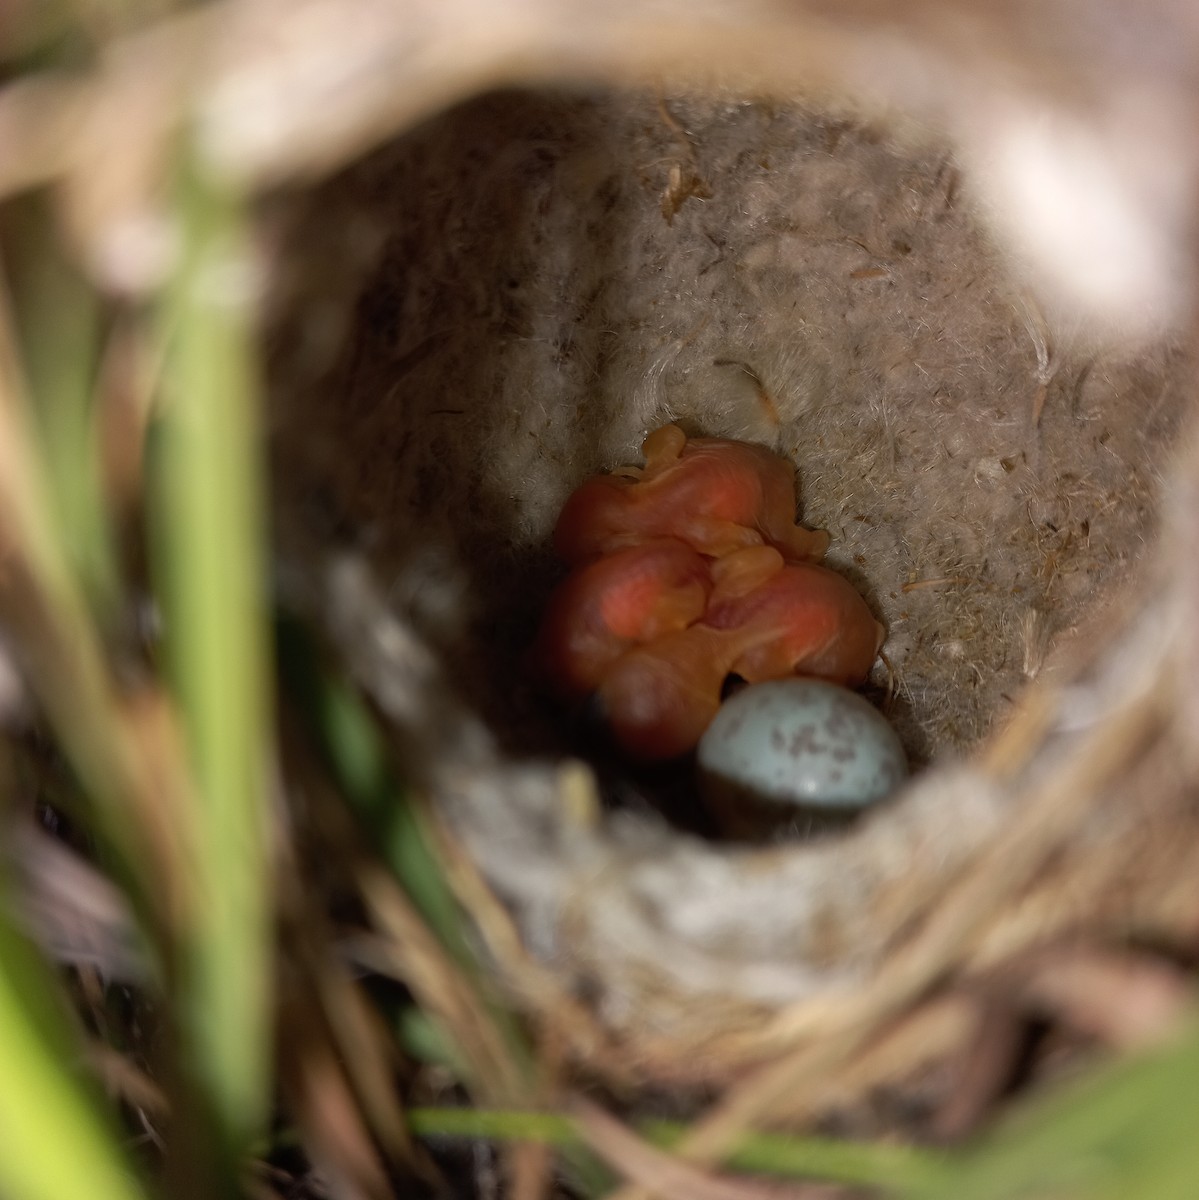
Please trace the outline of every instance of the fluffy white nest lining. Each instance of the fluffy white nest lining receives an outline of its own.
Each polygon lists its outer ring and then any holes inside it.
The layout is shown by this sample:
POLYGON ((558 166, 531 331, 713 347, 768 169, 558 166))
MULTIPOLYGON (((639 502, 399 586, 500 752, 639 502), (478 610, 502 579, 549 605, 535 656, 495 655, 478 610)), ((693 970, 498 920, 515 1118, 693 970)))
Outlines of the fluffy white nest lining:
MULTIPOLYGON (((996 889, 953 947, 958 959, 986 959, 1088 920, 1124 930, 1158 919, 1155 897, 1106 893, 1117 848, 1129 849, 1142 813, 1112 805, 1103 775, 1069 786, 1110 689, 1137 703, 1180 616, 1168 602, 1116 668, 1068 667, 1069 702, 1031 735, 999 742, 989 761, 947 769, 1008 718, 1055 646, 1102 610, 1121 584, 1144 589, 1167 463, 1190 400, 1191 358, 1168 336, 1126 345, 1044 312, 1032 289, 983 231, 957 156, 940 143, 823 108, 639 91, 586 94, 496 92, 437 117, 316 192, 282 221, 275 438, 284 540, 308 577, 301 586, 399 731, 410 763, 562 992, 579 996, 659 1074, 711 1074, 788 1036, 845 1019, 845 997, 878 997, 878 970, 970 866, 996 889), (747 854, 676 833, 651 811, 641 782, 595 764, 623 811, 602 820, 588 779, 575 768, 536 765, 573 750, 569 732, 524 680, 521 657, 557 568, 546 543, 561 502, 587 474, 635 459, 644 432, 670 419, 698 432, 763 441, 796 461, 806 523, 831 530, 830 561, 855 581, 890 631, 873 685, 917 764, 938 763, 898 801, 841 839, 747 854), (1079 844, 1089 867, 1062 889, 1028 887, 1039 863, 1079 844), (1067 820, 1042 810, 1062 788, 1090 799, 1067 820), (993 858, 1008 838, 1028 856, 1015 873, 993 858)), ((508 960, 512 987, 529 992, 531 975, 508 960)))
MULTIPOLYGON (((805 522, 831 530, 830 561, 858 584, 888 628, 897 721, 916 761, 971 745, 1040 668, 1049 640, 1069 628, 1137 556, 1151 533, 1162 462, 1185 409, 1189 360, 1168 341, 1128 352, 1049 330, 1031 291, 1016 283, 972 216, 953 156, 941 147, 905 147, 844 117, 740 101, 660 100, 641 94, 586 98, 499 94, 436 120, 318 196, 313 220, 341 241, 369 246, 374 262, 347 357, 313 389, 281 382, 283 439, 366 542, 417 625, 453 653, 511 723, 512 693, 522 691, 513 651, 528 640, 547 579, 546 539, 566 495, 588 474, 636 459, 646 430, 673 419, 698 432, 759 440, 792 457, 798 468, 805 522)), ((320 341, 322 331, 301 327, 288 334, 287 349, 320 341)), ((344 249, 312 251, 322 263, 344 249)))

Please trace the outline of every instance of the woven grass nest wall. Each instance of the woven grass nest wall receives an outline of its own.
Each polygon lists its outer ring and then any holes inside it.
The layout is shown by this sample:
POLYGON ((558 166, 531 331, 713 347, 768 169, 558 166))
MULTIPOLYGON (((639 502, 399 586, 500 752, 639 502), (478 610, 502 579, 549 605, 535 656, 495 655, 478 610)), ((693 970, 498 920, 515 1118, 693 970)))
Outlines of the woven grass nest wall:
POLYGON ((569 1057, 612 1081, 727 1083, 755 1064, 774 1063, 752 1093, 770 1115, 810 1111, 914 1075, 977 1034, 973 1016, 954 999, 984 979, 1034 994, 1045 954, 1142 944, 1182 946, 1194 935, 1195 709, 1192 697, 1195 521, 1194 364, 1173 274, 1110 283, 1011 234, 979 146, 836 92, 788 100, 777 86, 598 84, 488 90, 429 116, 277 214, 272 429, 286 595, 319 618, 392 724, 416 779, 461 856, 462 880, 506 988, 562 1039, 569 1057), (646 431, 671 419, 692 432, 760 441, 795 461, 805 522, 832 532, 831 562, 856 583, 890 632, 867 691, 895 722, 917 773, 896 801, 837 838, 745 849, 706 839, 688 778, 647 779, 602 756, 580 765, 577 733, 528 684, 521 659, 558 569, 547 546, 562 501, 586 475, 634 460, 646 431))

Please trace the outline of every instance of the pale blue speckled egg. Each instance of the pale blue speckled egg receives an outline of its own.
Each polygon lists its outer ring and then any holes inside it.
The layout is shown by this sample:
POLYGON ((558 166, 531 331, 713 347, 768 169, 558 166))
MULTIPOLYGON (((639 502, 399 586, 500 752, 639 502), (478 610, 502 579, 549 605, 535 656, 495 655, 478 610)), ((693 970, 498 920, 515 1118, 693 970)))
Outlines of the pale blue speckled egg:
POLYGON ((868 701, 844 687, 816 680, 795 678, 749 686, 727 700, 699 742, 698 760, 705 793, 721 807, 758 802, 776 810, 781 807, 834 821, 847 818, 894 792, 909 772, 902 746, 888 722, 868 701))

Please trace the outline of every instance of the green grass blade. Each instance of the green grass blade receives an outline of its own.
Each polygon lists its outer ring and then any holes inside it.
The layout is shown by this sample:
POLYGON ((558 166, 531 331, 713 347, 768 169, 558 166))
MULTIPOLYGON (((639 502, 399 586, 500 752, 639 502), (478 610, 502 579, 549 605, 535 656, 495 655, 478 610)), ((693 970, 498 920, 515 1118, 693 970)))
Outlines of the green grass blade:
POLYGON ((469 1064, 465 1062, 444 1030, 424 1010, 412 1005, 406 1005, 398 1014, 395 1021, 396 1036, 405 1053, 417 1061, 442 1067, 448 1070, 459 1079, 469 1078, 469 1064))
POLYGON ((490 985, 470 939, 467 920, 444 871, 433 834, 428 830, 425 816, 398 781, 373 712, 348 684, 323 667, 316 647, 301 625, 283 616, 276 624, 277 651, 284 691, 307 727, 313 748, 418 912, 478 995, 514 1064, 531 1079, 534 1073, 533 1054, 520 1027, 490 985))
POLYGON ((1143 1197, 1153 1200, 1189 1200, 1199 1193, 1199 1139, 1195 1135, 1195 1100, 1199 1079, 1199 1029, 1193 1028, 1185 1039, 1139 1059, 1109 1065, 1028 1105, 974 1148, 963 1153, 940 1185, 911 1193, 920 1200, 1018 1200, 1023 1197, 1065 1195, 1107 1200, 1143 1197))
POLYGON ((322 668, 315 645, 298 624, 285 618, 277 623, 278 654, 286 692, 297 704, 313 738, 313 744, 334 781, 368 831, 379 852, 398 877, 420 914, 460 966, 474 973, 478 967, 463 930, 459 905, 443 874, 435 852, 394 773, 373 715, 358 695, 348 685, 322 668))
POLYGON ((97 296, 63 255, 52 216, 44 204, 31 200, 17 206, 13 218, 15 251, 11 267, 14 289, 22 301, 16 313, 42 454, 49 498, 68 563, 97 614, 110 621, 117 606, 118 585, 113 533, 104 499, 94 397, 100 336, 100 308, 97 296))
POLYGON ((185 1061, 207 1096, 230 1167, 262 1126, 269 1099, 268 979, 271 968, 270 919, 271 885, 266 843, 268 786, 267 612, 264 560, 265 541, 249 258, 240 200, 184 164, 176 209, 183 237, 182 261, 167 294, 167 361, 163 417, 156 434, 155 488, 161 522, 156 531, 156 564, 162 585, 168 657, 196 791, 193 830, 197 890, 180 971, 181 1023, 185 1061))
POLYGON ((4 1065, 5 1086, 0 1087, 0 1193, 8 1200, 62 1200, 66 1197, 86 1197, 90 1200, 142 1200, 146 1195, 121 1152, 118 1132, 101 1098, 70 1068, 80 1051, 71 1035, 65 1007, 53 976, 25 942, 0 915, 0 1060, 4 1065))
MULTIPOLYGON (((724 1165, 735 1170, 795 1178, 806 1178, 864 1186, 876 1186, 902 1193, 929 1186, 945 1177, 945 1161, 935 1154, 906 1147, 838 1141, 834 1139, 751 1133, 724 1165)), ((506 1141, 538 1141, 568 1148, 582 1143, 577 1123, 570 1117, 554 1114, 456 1108, 435 1109, 411 1109, 409 1116, 412 1131, 421 1136, 485 1138, 506 1141)), ((677 1143, 687 1132, 686 1124, 660 1120, 639 1123, 634 1127, 648 1141, 665 1149, 677 1143)))

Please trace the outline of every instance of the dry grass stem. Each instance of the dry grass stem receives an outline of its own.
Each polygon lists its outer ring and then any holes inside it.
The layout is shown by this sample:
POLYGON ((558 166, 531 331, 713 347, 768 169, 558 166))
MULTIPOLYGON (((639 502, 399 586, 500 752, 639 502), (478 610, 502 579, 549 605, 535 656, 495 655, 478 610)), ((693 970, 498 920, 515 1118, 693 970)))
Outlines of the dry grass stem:
MULTIPOLYGON (((811 1187, 752 1182, 715 1176, 650 1145, 622 1123, 594 1105, 576 1097, 571 1106, 579 1122, 580 1131, 593 1150, 634 1184, 638 1194, 660 1197, 664 1200, 814 1200, 836 1200, 847 1195, 846 1189, 818 1185, 811 1187)), ((612 1193, 613 1200, 627 1191, 612 1193)))
POLYGON ((441 1020, 452 1035, 457 1049, 472 1068, 472 1084, 483 1101, 492 1104, 518 1104, 525 1094, 525 1080, 521 1068, 513 1061, 503 1039, 475 989, 462 976, 393 880, 378 868, 364 865, 358 871, 358 883, 373 920, 384 937, 378 948, 391 975, 407 984, 427 1012, 441 1020))

